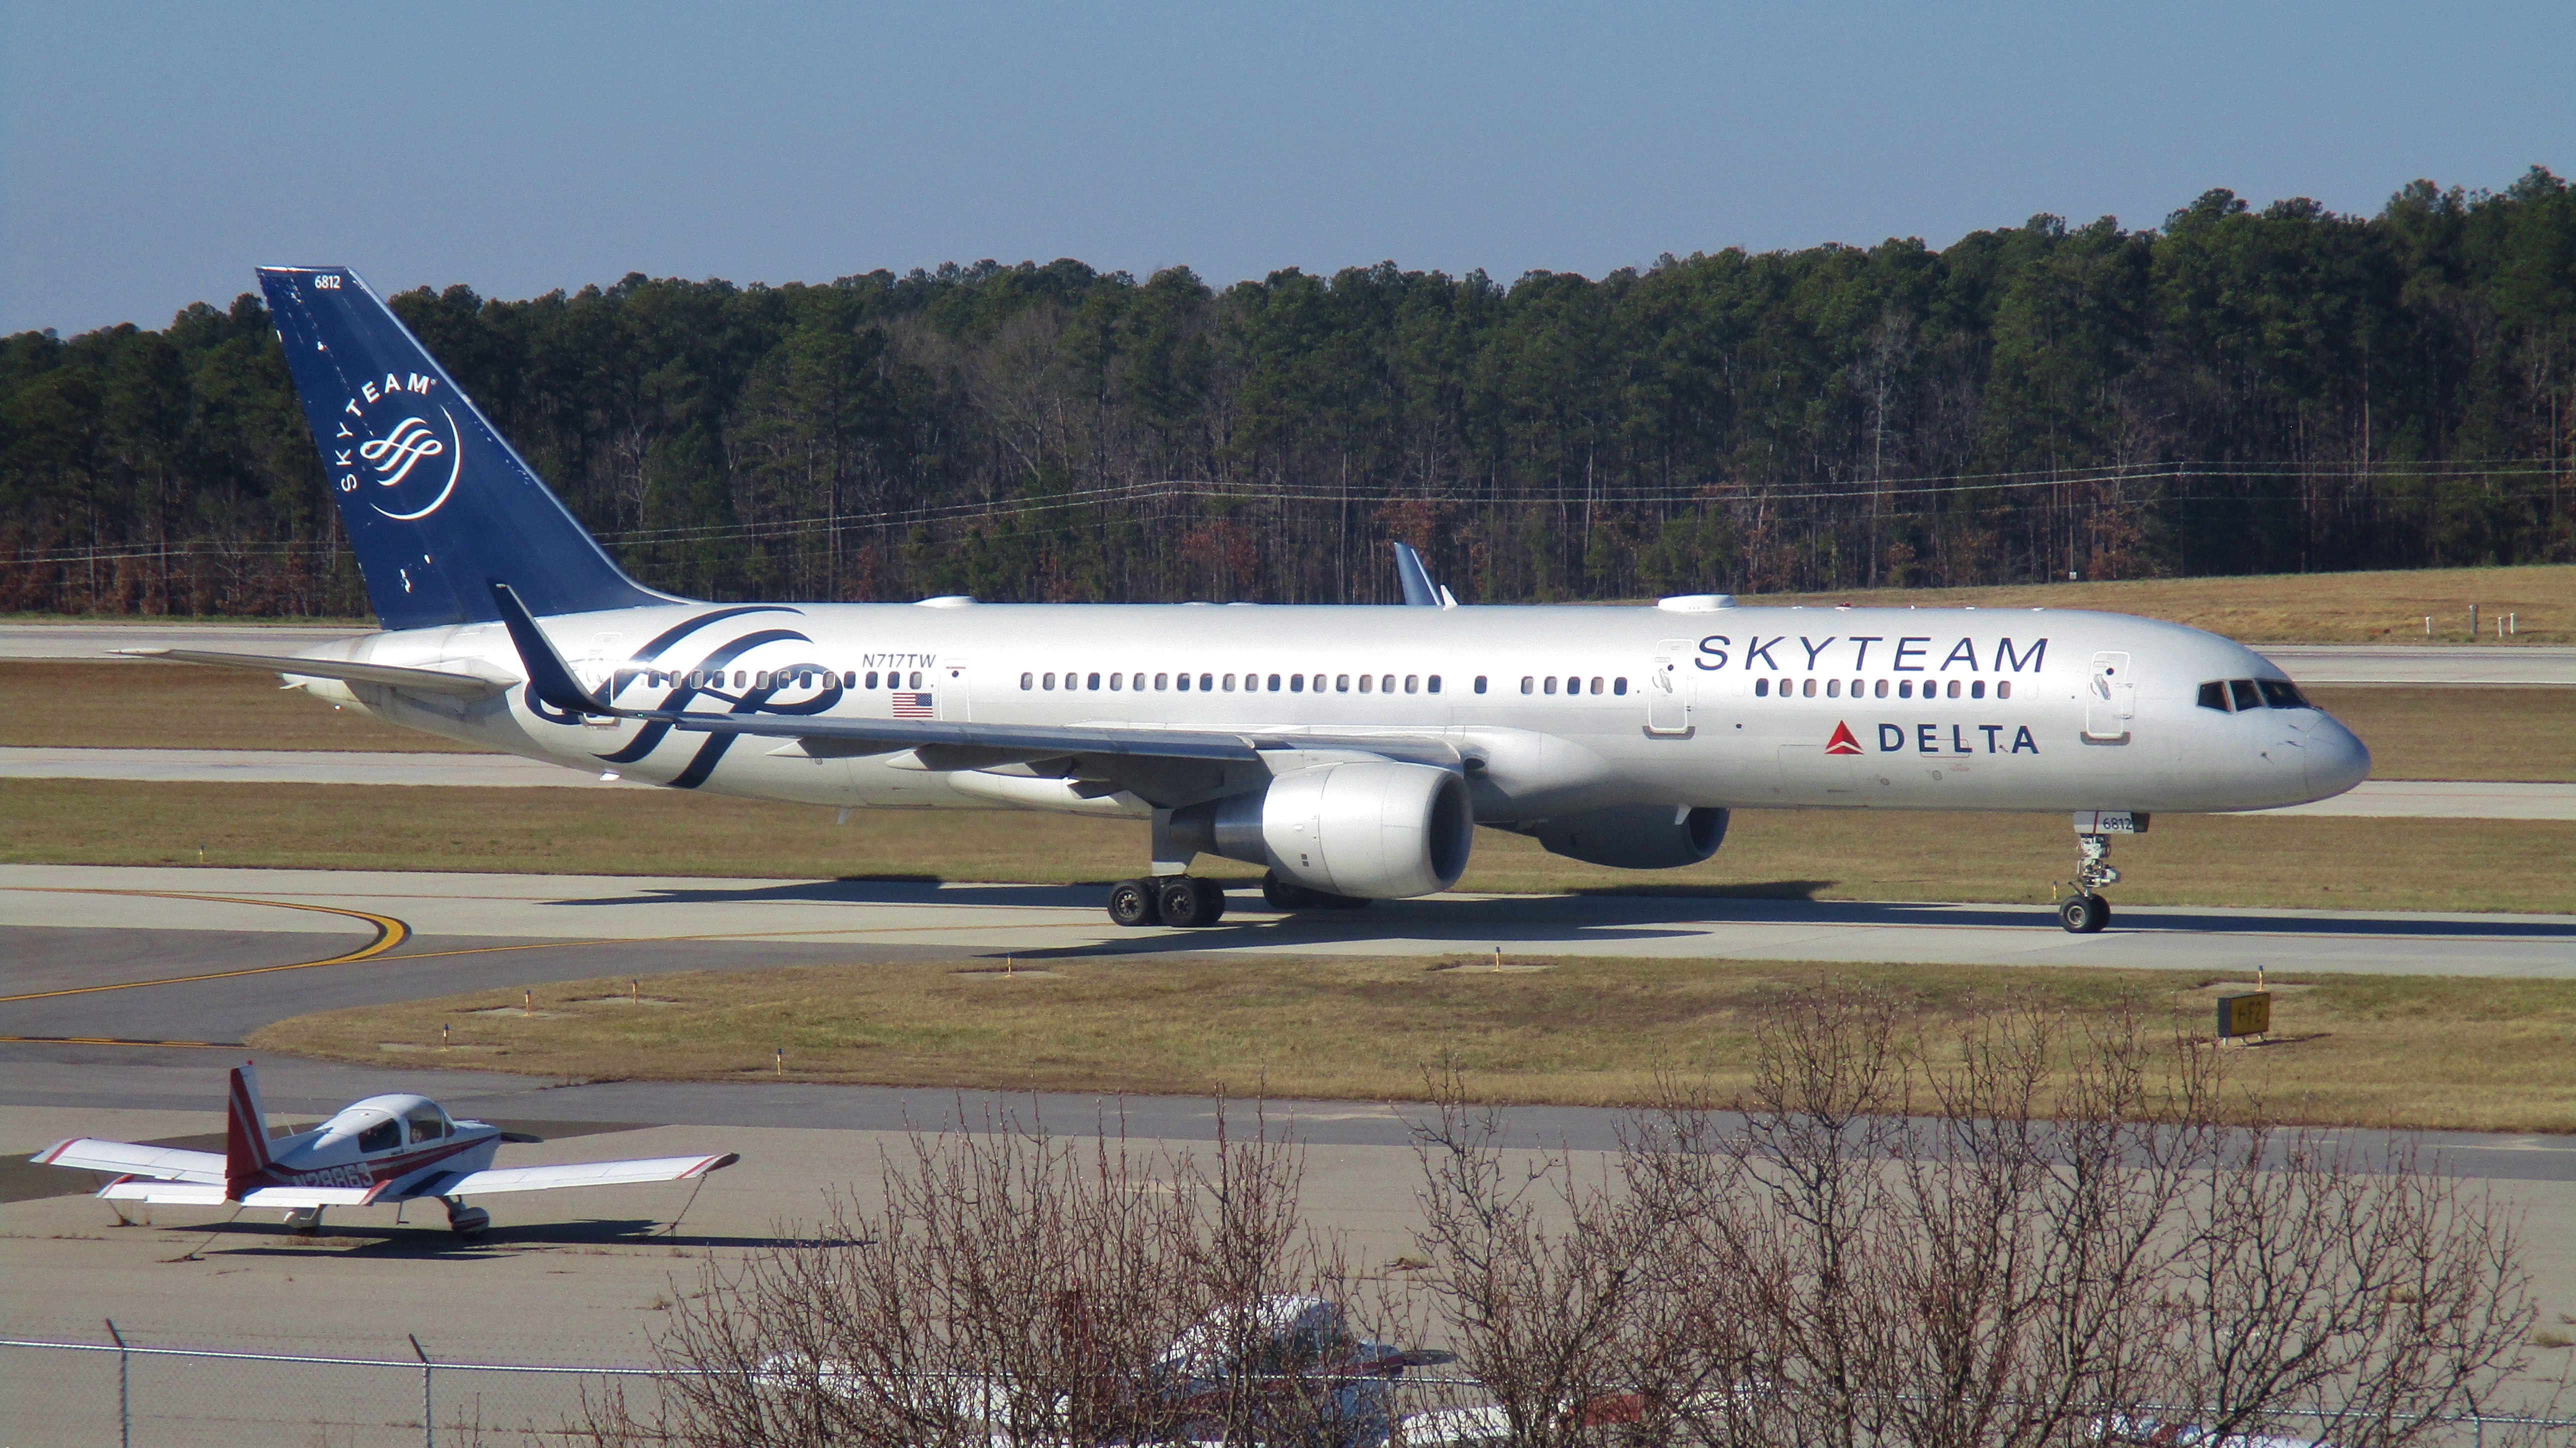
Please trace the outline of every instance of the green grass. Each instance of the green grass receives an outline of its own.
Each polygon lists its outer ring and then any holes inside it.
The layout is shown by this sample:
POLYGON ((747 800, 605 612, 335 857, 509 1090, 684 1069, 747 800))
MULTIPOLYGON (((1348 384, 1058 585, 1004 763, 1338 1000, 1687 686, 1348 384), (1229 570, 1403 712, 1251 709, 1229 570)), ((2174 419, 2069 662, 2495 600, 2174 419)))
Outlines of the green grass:
MULTIPOLYGON (((1420 959, 1157 957, 1048 961, 1043 971, 1003 976, 993 959, 654 976, 633 1005, 623 977, 536 989, 536 1016, 469 1014, 521 1007, 516 989, 297 1017, 254 1034, 255 1048, 344 1061, 485 1066, 554 1077, 714 1080, 770 1078, 779 1049, 792 1079, 981 1089, 1419 1099, 1429 1073, 1453 1064, 1480 1100, 1615 1105, 1652 1099, 1660 1072, 1708 1082, 1723 1097, 1744 1087, 1753 1009, 1784 991, 1825 982, 1889 993, 1937 1056, 1961 1025, 2017 1003, 2084 1016, 2127 1002, 2205 1037, 2220 981, 2157 972, 1991 967, 1566 959, 1519 971, 1420 959), (442 1024, 457 1049, 437 1055, 442 1024)), ((2576 1131, 2576 982, 2334 975, 2274 980, 2276 1044, 2227 1053, 2238 1085, 2292 1121, 2491 1131, 2576 1131)))
MULTIPOLYGON (((1146 858, 1143 824, 1031 813, 860 811, 836 828, 833 810, 670 792, 594 789, 514 789, 0 780, 0 861, 148 865, 201 863, 232 866, 781 877, 898 876, 984 881, 1106 881, 1137 873, 1146 858)), ((2113 857, 2127 877, 2114 899, 2138 904, 2576 912, 2576 822, 2195 816, 2158 816, 2151 834, 2118 842, 2113 857)), ((1713 860, 1677 871, 1624 872, 1551 857, 1526 838, 1481 830, 1462 889, 1503 891, 1650 890, 1784 897, 2040 902, 2075 863, 2065 816, 1835 811, 1744 811, 1713 860)), ((1251 867, 1203 860, 1207 874, 1250 876, 1251 867)))

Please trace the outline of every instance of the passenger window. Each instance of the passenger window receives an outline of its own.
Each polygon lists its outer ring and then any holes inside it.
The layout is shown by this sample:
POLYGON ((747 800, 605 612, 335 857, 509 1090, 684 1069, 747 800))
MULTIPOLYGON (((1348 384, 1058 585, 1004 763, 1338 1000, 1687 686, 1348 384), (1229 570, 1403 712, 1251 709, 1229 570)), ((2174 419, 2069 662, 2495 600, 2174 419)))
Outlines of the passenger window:
POLYGON ((922 675, 919 670, 911 671, 908 688, 918 691, 922 686, 922 675))
POLYGON ((1473 692, 1480 695, 1488 692, 1488 677, 1480 675, 1475 677, 1473 685, 1473 692))
POLYGON ((1276 692, 1281 689, 1281 676, 1277 674, 1270 674, 1267 680, 1267 691, 1276 692))
POLYGON ((1335 692, 1350 692, 1351 679, 1349 675, 1335 675, 1335 692))
POLYGON ((1372 692, 1374 683, 1374 676, 1362 675, 1358 677, 1358 691, 1365 694, 1372 692))
MULTIPOLYGON (((1198 677, 1198 687, 1201 692, 1211 691, 1214 687, 1212 674, 1203 672, 1198 677)), ((1229 687, 1231 687, 1231 676, 1229 676, 1229 687)))
POLYGON ((1826 681, 1826 696, 1830 698, 1839 698, 1841 693, 1841 683, 1839 679, 1826 681))
POLYGON ((359 1151, 369 1153, 393 1149, 401 1145, 400 1127, 397 1121, 389 1119, 369 1127, 359 1135, 357 1143, 359 1151))
POLYGON ((1595 695, 1601 695, 1604 691, 1605 680, 1599 676, 1594 676, 1590 683, 1590 692, 1595 695))
POLYGON ((2283 680, 2266 679, 2258 681, 2258 686, 2267 704, 2274 708, 2289 709, 2310 707, 2292 684, 2283 680))
POLYGON ((1804 697, 1813 698, 1817 693, 1817 682, 1813 677, 1803 680, 1801 692, 1804 697))
POLYGON ((732 687, 738 690, 748 687, 747 682, 747 670, 734 670, 732 687))
POLYGON ((1108 687, 1110 691, 1120 691, 1123 673, 1119 672, 1112 672, 1108 679, 1108 687))
POLYGON ((1946 692, 1948 698, 1955 699, 1961 697, 1961 685, 1959 680, 1949 680, 1946 692))
POLYGON ((1613 679, 1613 695, 1618 696, 1625 696, 1628 691, 1628 681, 1623 676, 1613 679))
POLYGON ((1440 693, 1442 687, 1441 676, 1433 675, 1427 677, 1426 684, 1427 692, 1434 694, 1440 693))
MULTIPOLYGON (((1154 687, 1158 692, 1168 689, 1169 675, 1164 673, 1157 673, 1154 677, 1154 687)), ((1140 685, 1143 676, 1139 674, 1140 685)))
POLYGON ((1553 695, 1557 692, 1558 676, 1546 676, 1543 681, 1543 692, 1548 695, 1553 695))
POLYGON ((1222 676, 1222 687, 1223 691, 1231 692, 1235 690, 1236 684, 1236 675, 1232 673, 1227 673, 1222 676))
POLYGON ((1876 698, 1883 699, 1889 697, 1889 682, 1883 678, 1875 682, 1873 693, 1876 698))
POLYGON ((1533 676, 1524 676, 1520 684, 1520 692, 1526 695, 1533 694, 1535 687, 1535 680, 1533 676))
POLYGON ((1407 675, 1404 681, 1404 689, 1407 694, 1417 693, 1417 676, 1407 675))
POLYGON ((1770 692, 1770 682, 1766 677, 1756 679, 1754 690, 1756 697, 1767 697, 1770 692))
POLYGON ((1390 674, 1381 677, 1380 684, 1380 693, 1393 693, 1396 689, 1396 680, 1394 675, 1390 674))
POLYGON ((1305 684, 1305 676, 1301 674, 1291 674, 1289 678, 1289 687, 1291 692, 1302 692, 1305 684))
POLYGON ((1034 687, 1034 673, 1025 671, 1021 676, 1020 687, 1023 691, 1031 691, 1034 687))
POLYGON ((2260 707, 2260 700, 2253 681, 2248 678, 2228 681, 2235 709, 2240 712, 2260 707))
POLYGON ((1192 676, 1186 673, 1176 675, 1175 682, 1178 690, 1186 692, 1192 688, 1192 676))
POLYGON ((1087 689, 1096 691, 1102 687, 1102 675, 1097 672, 1092 672, 1087 677, 1087 689))
POLYGON ((2010 680, 1998 681, 1997 688, 1997 697, 2002 700, 2011 698, 2012 685, 2010 680))
POLYGON ((1982 680, 1976 680, 1971 682, 1970 697, 1974 699, 1982 699, 1986 692, 1986 683, 1982 680))
POLYGON ((857 686, 857 675, 855 670, 842 675, 842 687, 846 690, 854 690, 857 686))

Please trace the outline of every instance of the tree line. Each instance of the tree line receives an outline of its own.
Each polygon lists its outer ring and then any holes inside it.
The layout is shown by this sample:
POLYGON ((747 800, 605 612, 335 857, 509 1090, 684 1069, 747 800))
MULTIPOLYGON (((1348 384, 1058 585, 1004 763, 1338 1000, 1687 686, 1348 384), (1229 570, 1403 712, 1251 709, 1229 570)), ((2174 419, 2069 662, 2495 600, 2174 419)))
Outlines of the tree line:
MULTIPOLYGON (((1182 267, 1141 279, 1072 262, 956 265, 777 287, 642 277, 514 302, 422 288, 391 303, 577 515, 645 583, 707 597, 1381 601, 1397 596, 1383 540, 1412 541, 1462 598, 1497 602, 1728 591, 2446 565, 2576 559, 2576 194, 2538 167, 2500 193, 2410 184, 2373 217, 2211 191, 2150 230, 2040 216, 1933 250, 1919 241, 1694 255, 1603 275, 1451 276, 1381 264, 1324 277, 1291 270, 1216 290, 1182 267)), ((263 305, 247 293, 226 309, 192 304, 165 327, 0 338, 0 609, 154 613, 361 614, 366 608, 263 305)))

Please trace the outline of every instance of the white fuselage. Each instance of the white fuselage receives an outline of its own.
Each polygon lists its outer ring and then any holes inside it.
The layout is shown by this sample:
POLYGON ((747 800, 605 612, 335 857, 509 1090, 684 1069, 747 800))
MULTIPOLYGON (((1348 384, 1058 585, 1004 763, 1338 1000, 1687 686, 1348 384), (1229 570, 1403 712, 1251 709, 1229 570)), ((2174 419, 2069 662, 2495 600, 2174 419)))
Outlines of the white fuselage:
MULTIPOLYGON (((2236 811, 2300 803, 2343 792, 2368 775, 2369 753, 2347 729, 2313 707, 2214 709, 2196 702, 2206 682, 2286 677, 2255 652, 2215 635, 2159 621, 2087 611, 1608 606, 1430 608, 1226 605, 995 605, 943 600, 924 604, 686 605, 548 618, 543 627, 588 687, 612 680, 615 704, 631 708, 1245 731, 1331 743, 1382 734, 1439 738, 1466 761, 1478 821, 1499 824, 1623 805, 2020 811, 2236 811)), ((910 751, 826 758, 787 740, 713 737, 629 720, 576 720, 534 704, 527 688, 473 702, 316 681, 313 692, 362 703, 393 722, 587 771, 723 794, 835 806, 1027 807, 1139 816, 1149 810, 1130 794, 1086 798, 1073 784, 1008 765, 992 772, 927 770, 910 751)), ((503 628, 489 624, 373 635, 310 654, 374 663, 523 672, 503 628)))

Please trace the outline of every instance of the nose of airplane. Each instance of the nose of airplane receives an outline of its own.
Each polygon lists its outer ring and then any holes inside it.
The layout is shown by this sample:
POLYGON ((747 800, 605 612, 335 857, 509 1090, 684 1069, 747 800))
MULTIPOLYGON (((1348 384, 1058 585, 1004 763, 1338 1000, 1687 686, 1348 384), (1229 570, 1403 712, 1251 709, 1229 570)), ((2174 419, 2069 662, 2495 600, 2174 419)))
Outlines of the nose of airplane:
POLYGON ((2302 752, 2307 785, 2321 798, 2346 792, 2369 777, 2372 757, 2366 745, 2340 722, 2321 714, 2316 725, 2307 731, 2302 752))

